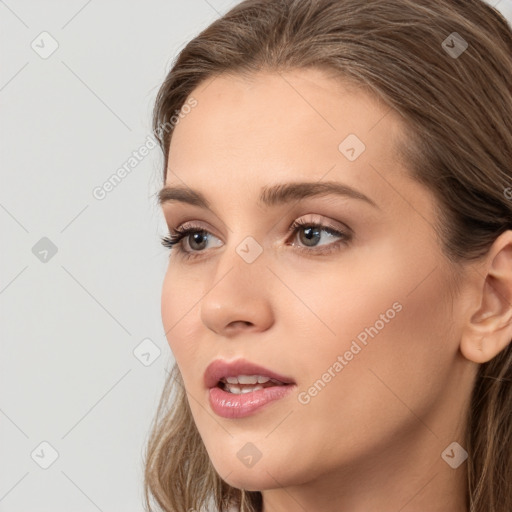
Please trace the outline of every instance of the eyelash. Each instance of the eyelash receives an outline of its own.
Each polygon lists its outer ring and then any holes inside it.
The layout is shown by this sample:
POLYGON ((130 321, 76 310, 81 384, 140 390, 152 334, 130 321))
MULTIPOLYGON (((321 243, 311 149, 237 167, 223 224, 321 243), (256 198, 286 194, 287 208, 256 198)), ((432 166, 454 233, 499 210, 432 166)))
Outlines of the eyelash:
MULTIPOLYGON (((311 249, 299 246, 295 246, 299 251, 311 254, 316 253, 323 255, 329 254, 341 248, 342 245, 346 245, 352 240, 352 235, 348 233, 343 233, 329 226, 309 221, 297 220, 289 227, 288 233, 293 233, 295 236, 300 228, 307 227, 319 228, 323 231, 342 238, 338 241, 327 245, 327 249, 311 249)), ((207 230, 203 229, 198 226, 190 226, 186 228, 179 228, 172 230, 171 236, 165 236, 161 237, 161 242, 163 246, 176 251, 182 257, 186 259, 193 259, 201 256, 206 251, 187 251, 183 249, 182 241, 189 235, 196 233, 203 233, 210 234, 207 230)))

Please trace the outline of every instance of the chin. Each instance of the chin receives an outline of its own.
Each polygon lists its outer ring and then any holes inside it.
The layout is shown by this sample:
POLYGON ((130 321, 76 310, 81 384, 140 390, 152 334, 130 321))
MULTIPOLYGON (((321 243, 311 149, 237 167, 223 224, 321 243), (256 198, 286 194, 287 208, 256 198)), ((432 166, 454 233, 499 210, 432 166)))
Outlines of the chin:
POLYGON ((221 478, 228 484, 233 487, 250 491, 259 491, 277 488, 289 485, 295 485, 308 480, 307 476, 296 471, 300 468, 291 468, 289 459, 281 461, 267 457, 264 461, 263 457, 251 467, 247 467, 237 458, 231 461, 226 460, 226 451, 211 459, 214 467, 221 478))
POLYGON ((265 467, 258 470, 255 468, 250 469, 230 468, 228 470, 227 477, 223 479, 226 483, 233 487, 246 490, 247 491, 260 491, 278 487, 280 487, 279 482, 281 482, 278 475, 275 479, 265 471, 265 467), (230 474, 229 471, 233 471, 230 474))

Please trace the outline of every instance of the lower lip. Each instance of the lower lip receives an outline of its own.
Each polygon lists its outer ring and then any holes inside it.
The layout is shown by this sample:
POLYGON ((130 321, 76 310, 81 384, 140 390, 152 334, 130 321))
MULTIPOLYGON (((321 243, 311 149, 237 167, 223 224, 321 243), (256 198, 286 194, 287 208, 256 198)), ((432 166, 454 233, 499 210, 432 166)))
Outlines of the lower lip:
POLYGON ((235 394, 225 391, 218 387, 210 388, 209 393, 209 400, 212 410, 221 417, 233 419, 249 416, 267 404, 285 397, 297 386, 291 385, 274 386, 251 392, 240 394, 235 394))

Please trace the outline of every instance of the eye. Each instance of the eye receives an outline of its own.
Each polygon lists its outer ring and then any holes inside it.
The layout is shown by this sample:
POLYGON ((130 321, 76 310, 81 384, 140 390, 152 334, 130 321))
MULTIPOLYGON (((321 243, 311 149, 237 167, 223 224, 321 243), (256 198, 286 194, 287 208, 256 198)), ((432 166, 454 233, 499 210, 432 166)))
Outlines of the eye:
POLYGON ((346 232, 342 232, 329 225, 325 225, 319 222, 314 222, 302 219, 293 222, 288 232, 296 234, 294 238, 298 238, 301 244, 306 246, 296 245, 297 250, 314 255, 324 255, 340 249, 342 245, 346 245, 352 240, 352 233, 350 229, 346 232), (322 244, 317 243, 322 240, 322 233, 327 233, 327 242, 331 241, 332 243, 322 244), (320 249, 309 249, 312 247, 320 247, 320 249), (340 239, 334 242, 331 239, 340 239))
POLYGON ((164 236, 161 240, 162 245, 177 252, 181 256, 188 258, 193 258, 201 255, 201 252, 204 252, 205 245, 211 237, 216 238, 207 231, 198 226, 186 223, 178 228, 173 230, 170 236, 164 236), (191 249, 184 248, 184 244, 185 240, 191 249))
MULTIPOLYGON (((307 220, 295 220, 287 231, 294 235, 293 239, 299 239, 300 245, 294 243, 290 244, 298 250, 303 251, 311 255, 324 255, 339 249, 350 242, 352 238, 352 233, 350 229, 343 233, 332 226, 322 224, 318 222, 305 221, 307 220), (328 242, 337 238, 340 240, 331 243, 323 244, 318 243, 322 240, 322 233, 327 233, 326 238, 328 242)), ((208 231, 190 223, 185 224, 176 229, 172 230, 171 235, 162 237, 161 241, 162 245, 177 252, 181 256, 187 259, 201 256, 205 251, 208 242, 211 238, 219 240, 208 231)))

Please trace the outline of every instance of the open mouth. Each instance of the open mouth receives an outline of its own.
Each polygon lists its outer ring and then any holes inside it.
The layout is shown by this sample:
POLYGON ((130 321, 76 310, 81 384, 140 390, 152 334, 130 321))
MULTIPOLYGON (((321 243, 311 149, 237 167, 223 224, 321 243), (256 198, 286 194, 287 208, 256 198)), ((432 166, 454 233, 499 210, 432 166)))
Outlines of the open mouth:
POLYGON ((218 382, 217 387, 228 393, 237 394, 243 394, 257 391, 265 388, 279 386, 286 386, 287 384, 272 378, 264 376, 252 375, 254 376, 246 376, 242 375, 237 377, 231 377, 223 378, 218 382))
POLYGON ((240 419, 251 415, 262 409, 268 404, 284 399, 291 394, 296 384, 291 378, 278 374, 259 365, 254 364, 244 360, 240 360, 229 363, 222 360, 216 360, 210 364, 205 373, 204 384, 208 390, 208 398, 210 406, 215 414, 227 419, 240 419))

